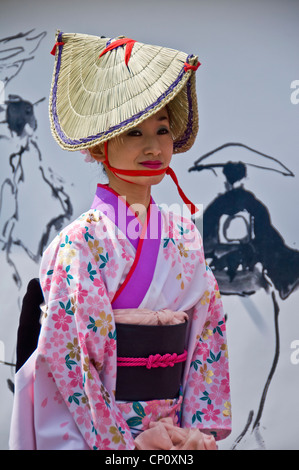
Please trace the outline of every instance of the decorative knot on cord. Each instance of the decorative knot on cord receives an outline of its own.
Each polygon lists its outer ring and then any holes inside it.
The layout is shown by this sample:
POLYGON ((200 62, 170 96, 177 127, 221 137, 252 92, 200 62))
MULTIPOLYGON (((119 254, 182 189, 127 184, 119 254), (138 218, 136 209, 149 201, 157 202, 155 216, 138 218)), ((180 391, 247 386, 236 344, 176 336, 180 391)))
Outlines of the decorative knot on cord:
POLYGON ((54 57, 56 53, 56 51, 57 46, 62 46, 66 43, 62 42, 56 42, 52 50, 51 49, 51 53, 54 57))
POLYGON ((159 354, 154 355, 150 355, 147 360, 146 368, 148 369, 160 367, 173 367, 175 364, 175 360, 177 359, 177 355, 178 354, 175 353, 171 354, 164 354, 166 355, 162 356, 159 354))
POLYGON ((178 355, 177 353, 170 354, 170 353, 162 355, 159 354, 151 355, 146 358, 119 357, 117 359, 117 366, 125 366, 129 367, 140 366, 146 367, 148 369, 161 367, 165 368, 166 367, 174 367, 175 364, 186 361, 187 355, 186 349, 182 354, 178 355))
POLYGON ((192 65, 186 62, 184 64, 184 71, 186 72, 190 70, 196 71, 199 67, 201 64, 199 61, 196 65, 192 65))
POLYGON ((135 40, 127 38, 122 38, 113 42, 107 47, 102 51, 99 57, 101 57, 108 52, 121 46, 126 45, 125 54, 125 63, 127 67, 130 59, 132 50, 133 47, 136 42, 135 40))

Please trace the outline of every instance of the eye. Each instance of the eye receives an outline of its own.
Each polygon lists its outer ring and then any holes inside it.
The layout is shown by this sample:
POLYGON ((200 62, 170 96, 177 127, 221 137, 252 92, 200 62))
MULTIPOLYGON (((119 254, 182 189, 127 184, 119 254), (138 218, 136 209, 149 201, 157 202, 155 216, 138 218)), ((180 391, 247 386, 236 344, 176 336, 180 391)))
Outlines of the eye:
POLYGON ((130 130, 127 134, 128 136, 133 137, 137 137, 142 135, 141 131, 138 129, 134 129, 130 130))
POLYGON ((170 133, 168 132, 170 132, 168 128, 163 126, 163 127, 158 130, 158 135, 165 135, 170 133))

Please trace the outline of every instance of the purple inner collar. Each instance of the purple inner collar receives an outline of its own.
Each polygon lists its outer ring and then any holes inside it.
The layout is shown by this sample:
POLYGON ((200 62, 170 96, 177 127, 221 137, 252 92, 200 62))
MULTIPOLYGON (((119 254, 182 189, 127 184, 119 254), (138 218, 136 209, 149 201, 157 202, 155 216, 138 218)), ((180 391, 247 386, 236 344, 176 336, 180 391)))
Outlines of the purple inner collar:
MULTIPOLYGON (((134 247, 137 250, 142 230, 142 224, 141 222, 123 197, 120 196, 113 190, 106 185, 102 185, 98 184, 94 200, 90 209, 98 209, 108 217, 121 231, 134 247)), ((156 216, 152 223, 148 223, 145 238, 160 238, 160 221, 156 216)), ((154 200, 151 197, 151 201, 149 209, 154 206, 156 207, 154 200)))
POLYGON ((116 225, 129 240, 136 250, 135 258, 130 270, 125 280, 116 293, 112 302, 112 308, 138 308, 145 296, 151 284, 154 274, 160 246, 162 229, 162 217, 159 209, 152 199, 148 209, 147 218, 143 226, 125 200, 107 186, 103 185, 98 185, 96 193, 91 209, 97 209, 106 214, 109 219, 116 225))

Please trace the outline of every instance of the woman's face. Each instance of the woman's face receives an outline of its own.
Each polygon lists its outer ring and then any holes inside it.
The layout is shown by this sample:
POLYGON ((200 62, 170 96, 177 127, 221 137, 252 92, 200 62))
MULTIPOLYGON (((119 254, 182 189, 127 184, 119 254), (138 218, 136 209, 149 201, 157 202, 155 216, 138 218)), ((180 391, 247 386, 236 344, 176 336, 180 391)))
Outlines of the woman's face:
MULTIPOLYGON (((165 174, 159 175, 151 175, 152 170, 166 168, 169 166, 173 152, 173 140, 170 129, 169 115, 166 108, 164 108, 135 127, 127 131, 120 136, 110 140, 108 146, 108 159, 111 166, 117 169, 148 171, 148 176, 123 176, 126 180, 137 184, 150 186, 154 184, 158 184, 163 178, 165 174)), ((92 155, 98 160, 104 162, 106 155, 96 156, 92 151, 92 155)), ((110 181, 116 176, 108 169, 106 169, 110 181)))

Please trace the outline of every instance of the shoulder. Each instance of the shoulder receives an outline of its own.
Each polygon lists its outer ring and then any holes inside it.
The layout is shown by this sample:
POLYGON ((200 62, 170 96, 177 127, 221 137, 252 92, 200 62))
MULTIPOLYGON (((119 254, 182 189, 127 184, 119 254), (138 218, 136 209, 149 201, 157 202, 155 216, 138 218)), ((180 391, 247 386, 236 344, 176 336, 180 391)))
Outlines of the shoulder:
POLYGON ((44 293, 50 289, 51 283, 63 286, 67 289, 73 285, 79 274, 80 269, 84 270, 84 276, 89 278, 93 282, 96 271, 96 264, 103 249, 100 242, 100 237, 108 231, 105 223, 110 223, 99 211, 91 210, 82 214, 76 219, 59 232, 44 252, 41 260, 39 274, 43 291, 44 293))
POLYGON ((83 245, 85 245, 96 239, 104 239, 111 231, 109 219, 98 210, 93 210, 93 209, 83 213, 60 231, 46 249, 43 255, 47 255, 50 252, 57 252, 58 249, 72 246, 73 249, 77 248, 78 250, 83 245))

